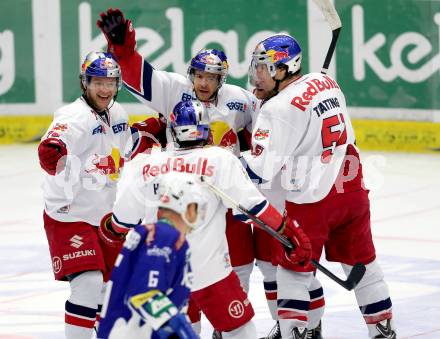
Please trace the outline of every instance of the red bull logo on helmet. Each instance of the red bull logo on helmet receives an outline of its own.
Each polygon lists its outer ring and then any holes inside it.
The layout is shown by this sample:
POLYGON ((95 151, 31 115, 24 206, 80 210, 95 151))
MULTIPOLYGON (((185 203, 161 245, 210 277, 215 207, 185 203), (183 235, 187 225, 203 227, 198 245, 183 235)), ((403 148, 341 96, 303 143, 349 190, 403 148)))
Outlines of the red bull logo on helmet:
POLYGON ((101 67, 107 69, 111 69, 115 68, 114 63, 113 64, 112 60, 108 59, 104 59, 101 63, 101 67))
POLYGON ((215 64, 216 62, 216 61, 213 56, 209 55, 206 55, 201 58, 201 61, 207 64, 215 64))
POLYGON ((273 63, 280 61, 289 57, 289 53, 287 49, 283 51, 278 51, 271 49, 266 52, 267 54, 270 58, 273 63))

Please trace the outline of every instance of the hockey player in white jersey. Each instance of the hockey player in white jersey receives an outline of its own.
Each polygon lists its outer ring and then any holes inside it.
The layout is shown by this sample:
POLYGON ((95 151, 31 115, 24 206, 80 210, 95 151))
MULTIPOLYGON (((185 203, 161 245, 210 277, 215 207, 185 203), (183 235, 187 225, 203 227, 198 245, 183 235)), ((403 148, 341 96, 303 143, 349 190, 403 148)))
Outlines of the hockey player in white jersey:
MULTIPOLYGON (((65 332, 68 339, 90 338, 99 310, 103 280, 107 278, 123 240, 105 229, 98 229, 101 219, 110 212, 116 195, 116 181, 125 161, 133 157, 137 153, 145 150, 155 141, 144 135, 140 135, 138 128, 129 126, 127 113, 114 99, 122 84, 120 66, 109 53, 92 52, 87 55, 82 65, 80 84, 83 92, 82 96, 72 103, 62 107, 55 112, 53 122, 39 144, 38 153, 40 164, 45 173, 43 187, 44 203, 44 225, 49 245, 55 279, 70 281, 71 294, 65 305, 65 332)), ((151 119, 141 124, 142 131, 155 133, 161 129, 160 122, 155 119, 151 119)))
MULTIPOLYGON (((231 85, 225 83, 228 71, 228 64, 226 56, 222 51, 214 49, 202 50, 192 58, 186 76, 156 69, 136 51, 135 31, 130 20, 126 20, 122 11, 109 9, 106 13, 101 13, 101 18, 97 23, 98 27, 102 30, 108 42, 108 50, 115 54, 123 70, 123 80, 126 87, 137 99, 156 111, 164 113, 169 123, 169 114, 178 102, 197 98, 205 105, 208 111, 211 132, 210 143, 227 147, 238 156, 240 148, 240 140, 244 140, 247 134, 250 138, 252 118, 258 108, 257 100, 253 94, 237 86, 231 85)), ((232 213, 228 211, 227 220, 227 235, 231 258, 231 263, 238 275, 243 286, 248 289, 250 275, 252 271, 254 258, 254 250, 251 227, 232 218, 232 213), (230 233, 233 228, 235 232, 230 233)), ((171 135, 168 133, 169 140, 171 135)))
POLYGON ((108 42, 108 51, 114 54, 121 66, 123 73, 123 80, 126 87, 136 98, 157 112, 161 112, 169 121, 169 114, 178 102, 197 99, 206 105, 215 143, 219 145, 233 147, 238 156, 238 142, 237 133, 242 129, 250 126, 253 112, 256 108, 257 100, 253 94, 237 86, 231 85, 225 83, 228 71, 228 64, 226 56, 223 51, 212 49, 202 50, 193 57, 188 68, 187 76, 179 74, 156 69, 136 51, 135 29, 133 27, 131 20, 126 20, 123 13, 118 9, 113 10, 109 8, 106 13, 101 13, 101 19, 97 21, 97 25, 102 31, 108 42))
MULTIPOLYGON (((344 96, 337 82, 329 76, 318 73, 301 74, 301 48, 295 39, 287 35, 274 35, 260 42, 254 50, 249 72, 250 81, 256 88, 257 95, 266 99, 260 111, 252 133, 252 154, 246 154, 247 169, 252 177, 267 181, 281 171, 283 187, 287 190, 286 214, 298 220, 311 240, 313 249, 313 259, 318 260, 324 247, 327 260, 340 262, 347 273, 357 261, 367 266, 366 274, 354 290, 371 338, 396 338, 392 317, 392 305, 387 286, 377 261, 371 234, 368 192, 362 185, 362 168, 353 130, 347 110, 344 96)), ((283 338, 304 338, 308 325, 308 315, 310 296, 307 290, 312 281, 314 268, 311 264, 304 267, 282 261, 277 272, 278 294, 278 313, 283 338)))
MULTIPOLYGON (((202 104, 197 101, 187 101, 178 103, 171 115, 171 130, 179 147, 173 151, 153 153, 135 166, 130 172, 125 172, 121 181, 113 212, 113 228, 120 232, 125 232, 142 220, 155 221, 156 211, 152 208, 148 209, 148 200, 153 202, 157 199, 156 188, 152 183, 156 177, 174 171, 191 173, 198 177, 202 176, 208 181, 221 189, 272 227, 288 237, 298 247, 294 252, 282 254, 286 259, 298 263, 306 263, 312 250, 301 228, 295 227, 292 219, 284 220, 280 213, 261 195, 247 175, 239 160, 230 152, 222 148, 212 146, 203 148, 209 133, 209 122, 203 119, 206 113, 202 104)), ((224 338, 256 339, 256 330, 251 321, 254 312, 245 292, 240 285, 237 275, 231 268, 225 232, 225 215, 228 206, 206 187, 204 213, 199 215, 200 221, 199 226, 186 236, 191 248, 191 264, 194 276, 191 298, 196 303, 216 329, 222 332, 224 338)), ((249 221, 242 215, 237 215, 244 221, 249 221)))

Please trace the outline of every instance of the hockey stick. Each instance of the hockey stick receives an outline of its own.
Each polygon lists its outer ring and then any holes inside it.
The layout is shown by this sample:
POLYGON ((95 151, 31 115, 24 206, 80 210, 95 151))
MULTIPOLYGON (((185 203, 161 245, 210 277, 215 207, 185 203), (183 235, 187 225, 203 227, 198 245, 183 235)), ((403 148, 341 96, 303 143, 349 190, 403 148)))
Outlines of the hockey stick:
MULTIPOLYGON (((279 241, 288 248, 294 250, 295 246, 285 237, 277 232, 235 201, 231 197, 209 182, 202 176, 201 179, 202 183, 206 185, 218 196, 223 199, 228 201, 232 206, 238 210, 268 233, 279 241)), ((322 265, 317 260, 312 259, 311 262, 318 270, 343 287, 348 290, 352 290, 361 280, 366 270, 365 266, 360 263, 356 263, 353 267, 346 280, 342 280, 322 265)))
POLYGON ((326 55, 322 68, 321 73, 326 74, 328 70, 336 45, 342 25, 341 21, 337 12, 334 6, 330 0, 313 0, 321 10, 326 20, 329 24, 332 31, 332 37, 331 42, 326 55))

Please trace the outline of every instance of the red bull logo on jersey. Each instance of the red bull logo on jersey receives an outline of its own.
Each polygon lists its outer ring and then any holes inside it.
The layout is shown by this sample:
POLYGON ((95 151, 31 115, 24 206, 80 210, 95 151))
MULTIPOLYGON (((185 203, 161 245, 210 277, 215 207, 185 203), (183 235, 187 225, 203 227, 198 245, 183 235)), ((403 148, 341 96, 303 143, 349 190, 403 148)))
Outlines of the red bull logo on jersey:
POLYGON ((52 130, 55 130, 63 132, 67 130, 68 129, 68 125, 63 123, 57 123, 53 126, 52 130))
POLYGON ((335 80, 326 75, 322 77, 326 80, 314 79, 306 82, 307 86, 306 90, 299 96, 294 97, 291 102, 291 104, 303 111, 305 111, 307 107, 311 102, 314 97, 320 92, 321 92, 335 88, 338 89, 340 88, 335 80))
POLYGON ((268 138, 270 134, 270 130, 268 129, 262 129, 258 128, 254 135, 254 139, 257 140, 263 140, 268 138))
POLYGON ((48 133, 47 136, 47 138, 51 137, 56 138, 60 137, 61 134, 68 129, 68 125, 66 124, 56 123, 48 133))
POLYGON ((198 158, 196 163, 188 162, 186 159, 178 157, 179 158, 168 158, 165 164, 158 165, 154 165, 148 164, 143 167, 143 174, 144 180, 148 179, 155 176, 168 173, 172 171, 177 172, 183 172, 200 175, 211 177, 214 173, 215 167, 208 164, 208 158, 198 158))
POLYGON ((99 173, 100 175, 104 175, 108 177, 112 181, 117 181, 122 170, 124 166, 125 162, 124 158, 120 156, 119 149, 113 148, 111 154, 104 157, 97 154, 94 155, 93 159, 91 159, 91 166, 85 169, 86 173, 99 173))

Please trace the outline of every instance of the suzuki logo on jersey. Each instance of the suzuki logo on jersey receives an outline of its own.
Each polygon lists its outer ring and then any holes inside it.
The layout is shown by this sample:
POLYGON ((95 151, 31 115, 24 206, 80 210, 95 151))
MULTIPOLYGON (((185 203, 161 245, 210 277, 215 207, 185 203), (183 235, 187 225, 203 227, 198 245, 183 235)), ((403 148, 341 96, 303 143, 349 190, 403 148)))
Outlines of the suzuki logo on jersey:
POLYGON ((95 256, 96 254, 94 249, 90 250, 83 250, 70 253, 63 255, 63 260, 66 261, 76 258, 90 256, 95 256))
POLYGON ((323 77, 326 81, 322 81, 318 79, 313 79, 306 82, 308 86, 304 92, 299 96, 294 97, 291 102, 291 104, 303 111, 305 111, 307 106, 309 105, 315 95, 316 96, 319 92, 335 88, 339 90, 339 87, 335 80, 334 80, 328 76, 324 75, 323 77))
POLYGON ((247 108, 247 105, 241 102, 230 102, 225 105, 231 110, 235 110, 243 112, 245 112, 247 108))
POLYGON ((78 248, 82 246, 83 244, 83 239, 82 237, 78 235, 75 235, 71 238, 70 239, 71 243, 70 246, 76 248, 78 248))
POLYGON ((143 174, 144 180, 147 180, 150 176, 154 177, 160 174, 165 174, 171 171, 178 172, 183 172, 206 176, 212 176, 215 169, 213 165, 208 165, 208 158, 198 158, 197 163, 193 163, 189 162, 183 158, 168 158, 165 164, 158 165, 154 165, 148 164, 143 167, 143 174))

